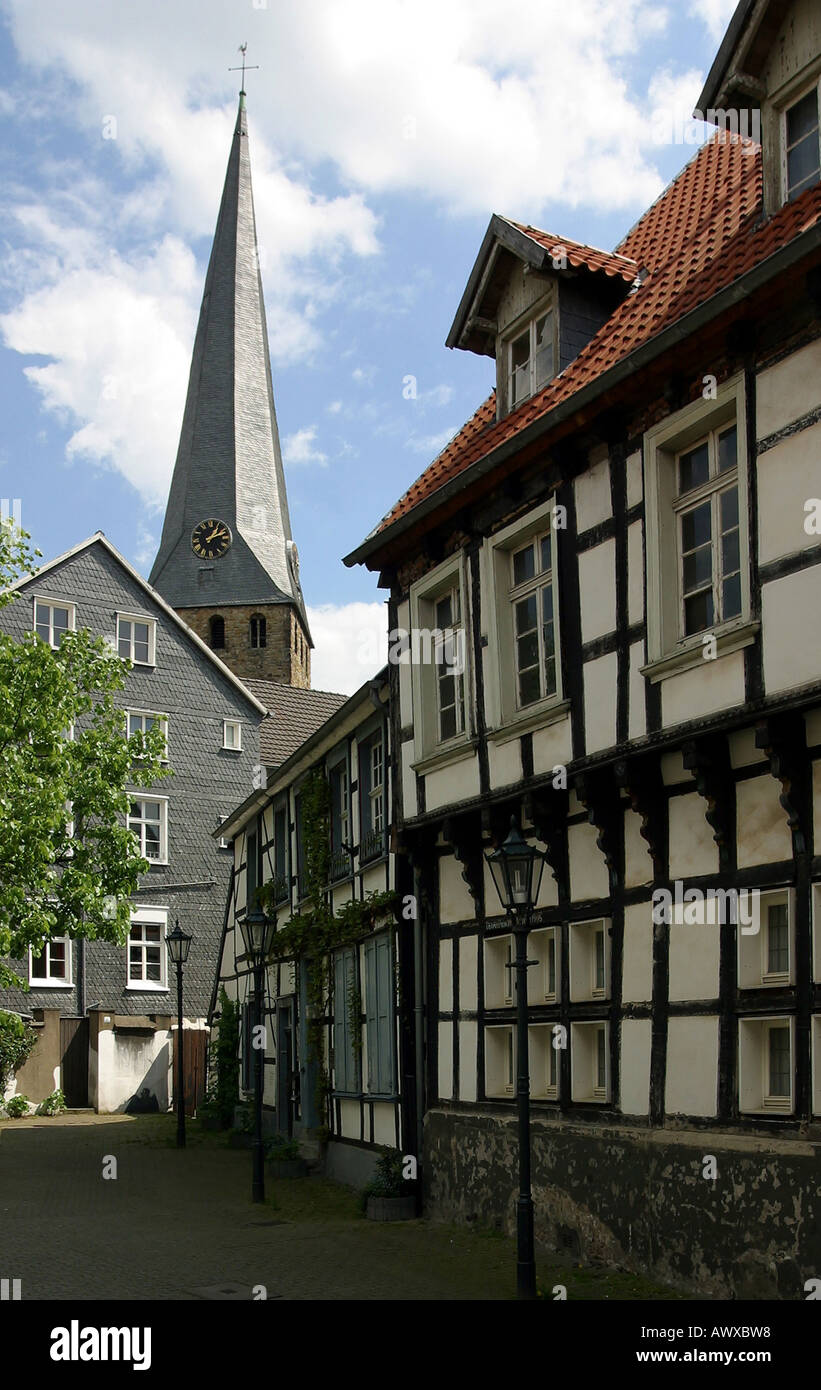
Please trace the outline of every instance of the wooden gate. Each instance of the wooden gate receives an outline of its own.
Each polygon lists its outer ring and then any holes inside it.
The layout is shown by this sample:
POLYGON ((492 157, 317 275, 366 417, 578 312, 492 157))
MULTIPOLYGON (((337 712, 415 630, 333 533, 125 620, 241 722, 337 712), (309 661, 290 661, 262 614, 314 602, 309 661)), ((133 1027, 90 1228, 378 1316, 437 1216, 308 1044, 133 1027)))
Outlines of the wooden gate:
POLYGON ((87 1017, 67 1016, 60 1019, 62 1088, 67 1106, 71 1108, 88 1107, 89 1036, 89 1021, 87 1017))
MULTIPOLYGON (((204 1096, 208 1034, 205 1030, 183 1029, 183 1073, 185 1104, 185 1113, 190 1116, 195 1113, 204 1096)), ((179 1033, 176 1029, 174 1035, 174 1061, 173 1084, 176 1089, 177 1079, 178 1054, 177 1052, 179 1033)), ((176 1105, 176 1095, 174 1099, 176 1105)))

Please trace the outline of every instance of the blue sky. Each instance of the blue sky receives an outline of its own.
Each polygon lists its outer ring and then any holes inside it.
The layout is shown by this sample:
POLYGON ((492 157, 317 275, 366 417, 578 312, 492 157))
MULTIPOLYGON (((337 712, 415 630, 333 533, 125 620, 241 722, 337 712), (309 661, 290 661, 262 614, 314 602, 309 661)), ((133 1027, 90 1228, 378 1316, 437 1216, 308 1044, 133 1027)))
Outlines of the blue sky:
POLYGON ((250 148, 276 398, 293 525, 315 641, 314 685, 352 691, 380 661, 375 640, 386 624, 375 576, 341 563, 490 391, 492 361, 444 348, 446 335, 492 211, 603 247, 612 247, 689 158, 706 128, 686 124, 733 7, 733 0, 505 0, 163 0, 71 0, 0 0, 0 104, 3 256, 0 266, 0 497, 20 498, 24 525, 48 559, 99 529, 146 575, 155 553, 176 448, 196 318, 233 127, 239 42, 247 41, 250 148), (416 377, 416 400, 402 393, 408 375, 416 377))

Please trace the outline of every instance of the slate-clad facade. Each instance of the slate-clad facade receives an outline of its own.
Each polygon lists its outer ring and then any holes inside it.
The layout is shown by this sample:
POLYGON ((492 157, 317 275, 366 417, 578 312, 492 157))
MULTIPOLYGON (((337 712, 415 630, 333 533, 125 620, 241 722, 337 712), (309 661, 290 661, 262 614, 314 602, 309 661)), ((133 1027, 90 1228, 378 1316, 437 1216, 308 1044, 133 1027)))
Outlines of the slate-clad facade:
MULTIPOLYGON (((189 1024, 203 1027, 209 1004, 231 870, 230 854, 216 844, 212 832, 234 804, 246 797, 259 761, 259 728, 266 708, 207 650, 100 534, 18 586, 15 600, 3 613, 4 629, 16 638, 33 629, 35 600, 71 606, 74 626, 116 640, 118 613, 152 625, 150 663, 135 664, 115 702, 124 709, 167 716, 168 762, 173 774, 150 788, 133 787, 163 807, 162 862, 151 863, 133 900, 134 922, 161 926, 158 941, 177 919, 194 938, 185 974, 185 1014, 189 1024), (240 729, 237 747, 225 748, 225 720, 240 729)), ((70 1098, 102 1110, 122 1109, 132 1095, 147 1085, 163 1110, 170 1101, 171 1018, 176 1016, 175 980, 167 965, 164 940, 160 940, 161 983, 150 989, 139 988, 148 972, 134 960, 139 979, 130 979, 129 947, 77 939, 69 944, 68 985, 58 980, 27 992, 3 991, 2 1006, 28 1015, 52 1011, 46 1030, 53 1055, 44 1072, 42 1055, 36 1060, 44 1095, 59 1086, 68 1030, 61 1045, 53 1014, 65 1019, 89 1019, 88 1095, 70 1098)), ((17 1078, 17 1090, 36 1101, 43 1097, 29 1092, 25 1067, 17 1078)), ((28 961, 17 963, 23 978, 29 978, 28 961)), ((86 1044, 71 1042, 76 1052, 86 1044)))
POLYGON ((464 659, 437 664, 409 656, 392 668, 399 847, 412 863, 427 954, 424 996, 426 1015, 424 1182, 428 1212, 513 1226, 515 1192, 515 1003, 504 918, 483 857, 515 820, 549 862, 529 932, 529 1038, 537 1238, 555 1248, 624 1265, 725 1297, 801 1297, 818 1261, 821 1118, 821 636, 818 435, 821 412, 821 164, 803 189, 789 182, 793 106, 813 92, 817 156, 821 38, 811 6, 740 5, 726 72, 755 57, 755 81, 769 119, 764 148, 720 135, 702 149, 611 255, 561 239, 494 218, 448 342, 496 357, 497 390, 351 557, 380 573, 393 630, 444 630, 464 659), (549 351, 579 285, 606 311, 580 321, 572 361, 549 351), (757 894, 755 925, 715 918, 706 896, 721 889, 757 894), (690 904, 667 916, 664 895, 679 889, 690 904), (615 287, 625 263, 636 266, 633 283, 615 287))

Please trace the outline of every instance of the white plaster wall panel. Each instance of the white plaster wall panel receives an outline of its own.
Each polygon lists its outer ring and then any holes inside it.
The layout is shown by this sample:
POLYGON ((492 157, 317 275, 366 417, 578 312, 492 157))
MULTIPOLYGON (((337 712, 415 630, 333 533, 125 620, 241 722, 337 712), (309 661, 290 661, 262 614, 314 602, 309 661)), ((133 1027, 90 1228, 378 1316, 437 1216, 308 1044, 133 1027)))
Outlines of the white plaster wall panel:
POLYGON ((443 1099, 450 1099, 453 1095, 453 1033, 452 1024, 448 1022, 440 1022, 438 1030, 438 1079, 439 1097, 443 1099))
POLYGON ((359 1140, 360 1136, 360 1109, 358 1101, 343 1100, 339 1102, 340 1107, 341 1133, 342 1137, 359 1140))
POLYGON ((761 776, 737 784, 737 821, 738 866, 742 868, 792 858, 792 842, 785 812, 779 803, 780 784, 767 772, 761 776))
MULTIPOLYGON (((558 903, 558 886, 549 865, 545 864, 544 870, 535 906, 539 908, 544 907, 555 907, 558 903)), ((543 852, 545 848, 542 842, 536 841, 538 846, 543 852)))
POLYGON ((654 870, 652 860, 648 851, 648 844, 641 834, 642 818, 630 808, 624 814, 625 876, 626 887, 636 887, 642 884, 652 882, 654 870))
POLYGON ((612 515, 609 460, 605 457, 592 465, 575 480, 575 492, 577 529, 580 533, 600 523, 612 515))
POLYGON ((763 439, 812 411, 821 404, 821 392, 818 385, 821 380, 821 340, 817 340, 759 373, 756 380, 756 426, 758 439, 763 439))
POLYGON ((478 937, 474 935, 459 937, 459 1011, 475 1011, 478 1007, 478 937))
POLYGON ((745 729, 730 734, 728 740, 730 761, 733 768, 749 766, 766 761, 763 752, 755 747, 755 729, 745 729))
POLYGON ((534 773, 541 776, 559 765, 565 766, 572 758, 572 735, 569 715, 541 729, 534 730, 532 739, 533 747, 534 773))
POLYGON ((520 740, 516 738, 500 744, 490 741, 488 745, 490 781, 493 788, 508 786, 522 781, 521 750, 520 740))
POLYGON ((706 802, 696 792, 673 797, 669 800, 669 870, 671 879, 682 879, 688 887, 690 879, 695 876, 712 874, 718 872, 718 848, 713 838, 713 832, 705 817, 706 802))
POLYGON ((821 566, 812 567, 764 585, 762 589, 762 626, 764 681, 767 694, 818 681, 821 644, 821 566))
MULTIPOLYGON (((670 1018, 668 1022, 668 1036, 665 1108, 668 1114, 711 1116, 717 1113, 719 1021, 717 1016, 688 1018, 670 1018)), ((705 1137, 705 1151, 709 1151, 709 1146, 705 1137)))
POLYGON ((459 1099, 463 1101, 475 1101, 477 1097, 477 1022, 464 1020, 459 1022, 459 1099))
POLYGON ((815 709, 805 713, 806 740, 808 747, 821 746, 821 709, 815 709))
POLYGON ((445 856, 439 860, 439 881, 440 923, 446 924, 474 918, 475 914, 474 901, 461 875, 461 867, 453 856, 445 856))
POLYGON ((641 621, 644 614, 644 571, 643 526, 639 520, 628 527, 627 536, 628 580, 628 620, 631 625, 641 621))
POLYGON ((651 1021, 645 1019, 623 1020, 621 1028, 620 1108, 623 1114, 640 1115, 649 1115, 649 1097, 651 1038, 651 1021))
POLYGON ((609 892, 608 872, 603 857, 596 844, 597 830, 585 821, 568 827, 571 899, 577 901, 606 897, 609 892))
POLYGON ((652 917, 652 905, 649 898, 647 902, 629 905, 625 907, 622 979, 622 998, 625 1003, 640 1003, 652 1001, 653 928, 652 917))
POLYGON ((616 652, 612 652, 583 665, 586 750, 588 754, 614 746, 616 742, 616 707, 618 660, 616 652))
POLYGON ((452 943, 449 939, 444 939, 440 942, 439 953, 439 1009, 443 1012, 450 1012, 453 1007, 453 966, 452 943))
POLYGON ((400 713, 400 722, 402 729, 413 725, 412 677, 410 664, 400 661, 398 665, 399 679, 400 713))
POLYGON ((662 682, 662 718, 665 725, 670 726, 689 721, 720 710, 732 708, 745 702, 743 650, 712 660, 701 660, 696 667, 666 677, 662 682))
POLYGON ((479 795, 479 782, 478 759, 472 753, 470 756, 456 761, 425 775, 426 807, 428 811, 479 795))
POLYGON ((401 753, 401 782, 403 813, 406 818, 411 818, 417 815, 418 808, 415 773, 411 765, 413 756, 412 751, 413 746, 410 742, 402 746, 401 753))
POLYGON ((643 737, 646 733, 646 680, 640 671, 646 660, 644 641, 639 641, 629 646, 628 696, 628 736, 631 740, 643 737))
POLYGON ((130 1097, 146 1086, 156 1096, 161 1113, 168 1109, 172 1093, 170 1081, 170 1072, 172 1064, 172 1031, 161 1029, 148 1036, 116 1032, 112 1029, 103 1029, 98 1036, 98 1108, 101 1113, 112 1113, 123 1110, 130 1097))
POLYGON ((692 781, 692 774, 684 767, 682 751, 676 750, 671 752, 662 754, 661 761, 661 770, 663 783, 668 786, 692 781))
POLYGON ((804 509, 806 500, 819 496, 819 460, 821 456, 821 422, 783 440, 757 459, 759 557, 761 564, 803 550, 817 547, 821 542, 821 537, 807 532, 803 527, 807 514, 804 509))
POLYGON ((373 1105, 373 1121, 374 1143, 393 1148, 396 1143, 396 1125, 395 1108, 376 1101, 373 1105))
POLYGON ((669 999, 677 1001, 716 999, 719 992, 720 926, 718 922, 703 921, 697 924, 676 921, 673 917, 669 930, 669 999))
POLYGON ((611 539, 578 555, 582 636, 583 642, 588 642, 614 631, 616 624, 615 563, 615 541, 611 539))
POLYGON ((641 451, 636 451, 628 457, 625 464, 626 474, 626 497, 628 509, 642 501, 643 493, 642 460, 641 451))

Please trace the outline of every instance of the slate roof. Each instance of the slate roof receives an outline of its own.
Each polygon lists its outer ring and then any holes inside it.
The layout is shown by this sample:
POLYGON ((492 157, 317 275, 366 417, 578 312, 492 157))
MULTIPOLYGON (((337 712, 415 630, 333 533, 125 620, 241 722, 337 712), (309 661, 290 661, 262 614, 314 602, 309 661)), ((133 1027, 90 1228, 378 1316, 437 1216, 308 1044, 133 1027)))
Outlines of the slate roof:
MULTIPOLYGON (((571 364, 541 391, 497 422, 495 390, 393 507, 347 563, 363 559, 362 551, 425 499, 535 421, 572 396, 642 346, 814 225, 821 223, 821 185, 815 187, 762 223, 761 148, 749 140, 725 138, 721 132, 704 145, 616 248, 614 255, 636 263, 646 274, 642 284, 622 302, 571 364)), ((558 239, 542 234, 553 246, 558 239)))
POLYGON ((342 694, 299 688, 280 683, 254 679, 244 679, 243 683, 255 698, 267 707, 269 713, 260 725, 260 759, 267 767, 279 767, 350 697, 342 694))

